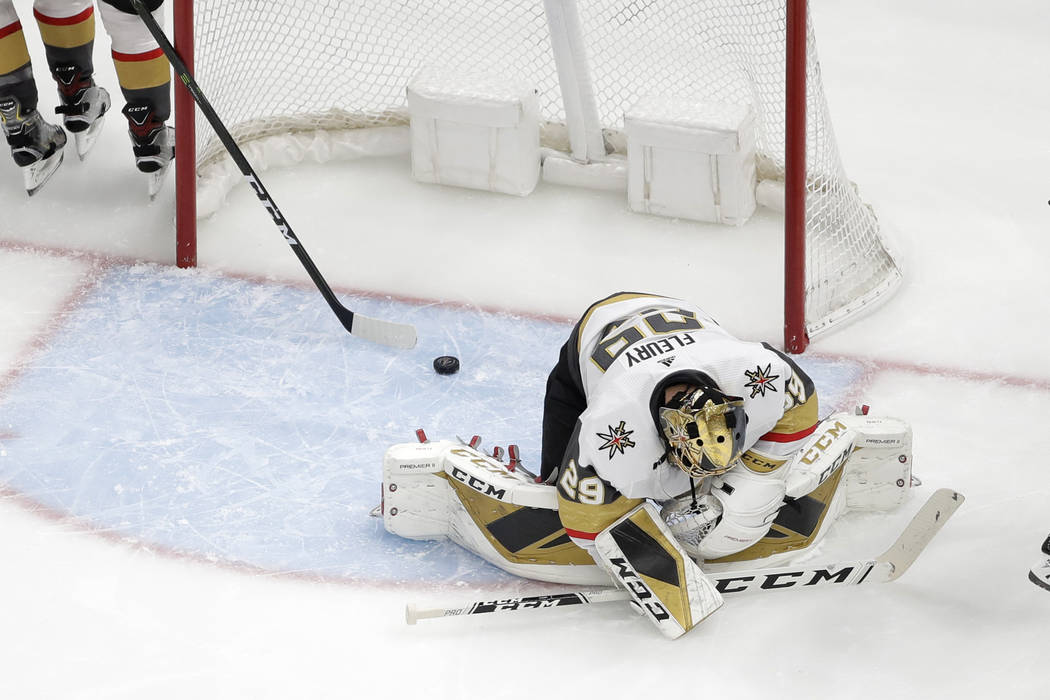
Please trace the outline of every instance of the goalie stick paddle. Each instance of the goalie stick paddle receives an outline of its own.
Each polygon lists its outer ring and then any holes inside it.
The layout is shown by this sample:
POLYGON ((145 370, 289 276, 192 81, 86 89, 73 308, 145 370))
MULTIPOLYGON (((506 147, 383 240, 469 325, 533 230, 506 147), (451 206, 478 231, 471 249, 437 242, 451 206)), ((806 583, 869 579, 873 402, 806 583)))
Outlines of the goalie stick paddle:
MULTIPOLYGON (((835 585, 856 585, 894 581, 903 575, 965 499, 963 495, 950 489, 938 489, 914 516, 891 547, 874 560, 843 562, 824 565, 801 564, 797 566, 713 573, 708 574, 720 594, 727 595, 741 593, 835 585)), ((607 588, 588 591, 568 592, 471 603, 461 607, 419 608, 413 604, 406 605, 406 623, 412 625, 420 619, 459 616, 609 602, 631 599, 626 590, 607 588)))
POLYGON ((413 326, 371 318, 355 313, 341 304, 321 274, 243 153, 197 84, 186 65, 181 59, 152 15, 141 0, 131 0, 131 4, 157 42, 181 81, 186 87, 196 103, 270 215, 283 236, 345 329, 352 335, 387 346, 405 349, 413 348, 416 343, 416 332, 413 326))

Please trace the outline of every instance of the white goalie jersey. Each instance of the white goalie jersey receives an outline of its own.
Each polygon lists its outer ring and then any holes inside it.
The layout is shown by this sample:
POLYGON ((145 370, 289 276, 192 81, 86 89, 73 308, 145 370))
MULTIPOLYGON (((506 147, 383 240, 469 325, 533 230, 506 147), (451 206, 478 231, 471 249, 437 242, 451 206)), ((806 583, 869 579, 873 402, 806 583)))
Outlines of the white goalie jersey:
POLYGON ((624 293, 595 304, 580 321, 577 338, 580 376, 588 404, 579 418, 575 449, 576 465, 592 467, 595 473, 629 499, 667 500, 691 488, 687 474, 663 460, 665 448, 657 430, 652 399, 660 388, 706 376, 724 393, 743 398, 747 420, 744 463, 761 471, 774 469, 814 430, 817 414, 812 382, 790 359, 766 345, 735 339, 703 310, 685 301, 658 296, 624 293))

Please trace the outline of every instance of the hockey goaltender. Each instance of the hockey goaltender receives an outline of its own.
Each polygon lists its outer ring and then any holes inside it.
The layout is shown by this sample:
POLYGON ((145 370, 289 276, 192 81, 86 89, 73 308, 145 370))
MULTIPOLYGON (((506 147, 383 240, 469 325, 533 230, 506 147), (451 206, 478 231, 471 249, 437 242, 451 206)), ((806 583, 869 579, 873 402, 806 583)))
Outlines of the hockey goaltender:
POLYGON ((572 331, 548 380, 544 406, 541 468, 538 477, 523 468, 513 452, 510 464, 455 441, 429 441, 391 446, 384 459, 384 525, 391 533, 414 539, 450 539, 510 573, 534 579, 577 584, 615 584, 625 589, 642 613, 668 637, 678 638, 722 605, 722 594, 711 579, 713 572, 787 564, 810 551, 844 510, 889 510, 903 503, 911 486, 911 429, 900 419, 839 412, 820 420, 814 383, 795 362, 769 345, 735 339, 703 310, 683 300, 642 293, 619 293, 590 305, 572 331))

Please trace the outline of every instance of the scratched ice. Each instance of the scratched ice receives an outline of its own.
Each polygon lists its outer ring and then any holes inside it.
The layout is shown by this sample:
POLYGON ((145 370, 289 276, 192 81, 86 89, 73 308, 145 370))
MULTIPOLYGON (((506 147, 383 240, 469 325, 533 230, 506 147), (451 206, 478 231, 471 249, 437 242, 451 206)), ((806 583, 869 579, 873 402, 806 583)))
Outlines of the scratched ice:
MULTIPOLYGON (((415 543, 389 535, 368 513, 379 501, 382 452, 391 444, 414 440, 414 429, 422 426, 433 439, 482 434, 486 445, 518 443, 526 464, 537 465, 545 378, 572 324, 484 312, 469 308, 411 304, 371 298, 344 297, 345 304, 367 315, 416 324, 421 341, 413 351, 398 351, 363 342, 345 333, 316 292, 150 266, 116 268, 100 281, 0 406, 0 419, 13 435, 0 462, 0 480, 35 500, 125 537, 196 555, 284 572, 309 572, 368 581, 505 581, 511 577, 449 543, 415 543), (455 376, 438 376, 430 364, 440 353, 460 356, 463 369, 455 376)), ((825 413, 841 401, 861 370, 854 363, 804 358, 823 393, 825 413)))

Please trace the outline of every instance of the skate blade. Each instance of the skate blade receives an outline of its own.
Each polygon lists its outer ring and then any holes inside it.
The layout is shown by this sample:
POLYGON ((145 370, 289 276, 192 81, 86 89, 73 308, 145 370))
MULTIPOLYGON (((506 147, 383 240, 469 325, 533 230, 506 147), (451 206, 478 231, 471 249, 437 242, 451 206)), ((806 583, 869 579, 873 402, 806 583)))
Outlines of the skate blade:
POLYGON ((32 196, 43 187, 62 164, 64 155, 64 148, 60 148, 49 157, 36 162, 22 168, 24 182, 28 195, 32 196))
POLYGON ((163 190, 170 164, 170 163, 159 170, 148 174, 148 191, 150 201, 154 201, 158 194, 163 190))
POLYGON ((95 120, 87 130, 80 132, 75 132, 74 137, 79 160, 83 161, 96 143, 105 119, 104 114, 95 120))
POLYGON ((156 197, 163 188, 167 173, 174 159, 174 153, 175 133, 174 128, 169 126, 168 128, 169 144, 171 151, 171 159, 167 161, 163 168, 149 174, 149 180, 148 185, 150 202, 154 201, 156 197))

